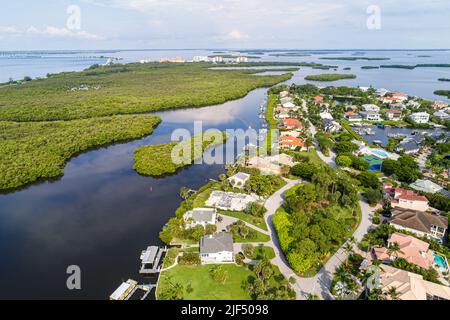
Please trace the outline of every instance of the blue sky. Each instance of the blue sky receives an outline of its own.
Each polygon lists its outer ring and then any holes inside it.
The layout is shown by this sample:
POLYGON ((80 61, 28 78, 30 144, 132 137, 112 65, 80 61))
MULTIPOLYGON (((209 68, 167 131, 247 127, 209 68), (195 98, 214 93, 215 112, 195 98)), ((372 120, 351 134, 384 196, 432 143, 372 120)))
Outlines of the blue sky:
POLYGON ((63 49, 69 49, 214 48, 327 49, 358 48, 376 49, 397 48, 450 48, 450 0, 398 0, 394 1, 378 0, 304 0, 95 0, 31 0, 3 1, 0 16, 0 50, 63 49), (380 7, 381 29, 372 30, 367 27, 367 21, 370 17, 366 10, 372 5, 380 7), (73 24, 68 26, 67 21, 71 17, 66 10, 72 5, 78 6, 80 10, 80 28, 73 28, 73 24))

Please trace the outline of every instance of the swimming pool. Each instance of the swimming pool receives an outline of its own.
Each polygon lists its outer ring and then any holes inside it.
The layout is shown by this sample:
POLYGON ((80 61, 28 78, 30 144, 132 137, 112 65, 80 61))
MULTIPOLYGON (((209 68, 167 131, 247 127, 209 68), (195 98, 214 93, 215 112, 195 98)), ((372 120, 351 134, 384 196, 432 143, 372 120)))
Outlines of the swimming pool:
POLYGON ((445 270, 447 270, 448 267, 446 262, 445 258, 439 255, 435 254, 434 255, 434 260, 435 264, 439 266, 441 268, 445 270))
POLYGON ((389 157, 389 155, 385 152, 381 150, 375 150, 375 149, 371 151, 373 155, 382 159, 385 159, 389 157))

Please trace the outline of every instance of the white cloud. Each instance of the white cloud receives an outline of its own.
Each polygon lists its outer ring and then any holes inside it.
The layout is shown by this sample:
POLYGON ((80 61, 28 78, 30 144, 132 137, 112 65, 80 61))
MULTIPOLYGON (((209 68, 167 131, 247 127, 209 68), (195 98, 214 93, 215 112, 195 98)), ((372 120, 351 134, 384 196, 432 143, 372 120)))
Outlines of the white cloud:
POLYGON ((245 34, 238 30, 233 30, 227 34, 227 38, 229 39, 240 40, 244 39, 248 39, 250 37, 246 34, 245 34))
POLYGON ((86 32, 87 31, 76 31, 70 30, 66 28, 60 28, 52 26, 48 26, 44 29, 40 30, 34 27, 35 26, 30 26, 26 31, 27 34, 36 35, 46 36, 50 37, 69 38, 76 39, 97 40, 101 40, 105 39, 101 36, 86 32))
POLYGON ((20 33, 20 31, 14 27, 8 26, 0 26, 0 34, 16 34, 20 33))

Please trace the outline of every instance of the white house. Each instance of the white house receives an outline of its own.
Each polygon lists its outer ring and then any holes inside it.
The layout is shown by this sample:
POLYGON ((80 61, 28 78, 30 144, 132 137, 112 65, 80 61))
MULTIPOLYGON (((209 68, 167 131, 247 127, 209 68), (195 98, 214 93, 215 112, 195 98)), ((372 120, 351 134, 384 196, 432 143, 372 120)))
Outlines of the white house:
POLYGON ((227 179, 230 184, 233 188, 237 188, 242 189, 244 188, 247 182, 250 178, 250 175, 245 173, 240 172, 233 176, 227 179))
POLYGON ((202 265, 209 264, 234 263, 234 247, 232 235, 228 233, 220 233, 215 235, 208 235, 201 238, 200 243, 200 255, 202 265))
POLYGON ((292 109, 296 108, 296 105, 295 104, 291 102, 286 102, 288 103, 284 103, 282 106, 283 108, 288 109, 292 109))
POLYGON ((369 121, 380 121, 381 119, 380 114, 378 112, 374 111, 366 111, 364 112, 360 112, 360 117, 361 115, 362 119, 369 121))
POLYGON ((208 56, 194 56, 193 61, 194 62, 209 62, 209 60, 208 56))
POLYGON ((205 227, 208 225, 215 225, 216 223, 216 211, 215 209, 207 208, 196 208, 191 211, 187 212, 184 217, 184 219, 186 223, 186 228, 190 229, 195 227, 199 225, 205 227))
POLYGON ((443 121, 447 121, 450 120, 450 115, 448 113, 440 111, 436 112, 433 115, 439 119, 443 121))
POLYGON ((376 113, 380 112, 380 107, 376 105, 372 104, 366 104, 362 105, 363 110, 367 112, 378 112, 376 113))
POLYGON ((425 124, 429 122, 430 118, 430 114, 429 114, 425 112, 417 112, 419 113, 414 113, 410 115, 409 114, 409 118, 413 120, 415 122, 421 124, 425 124))
POLYGON ((248 62, 248 58, 244 56, 240 56, 235 59, 236 63, 244 63, 248 62))

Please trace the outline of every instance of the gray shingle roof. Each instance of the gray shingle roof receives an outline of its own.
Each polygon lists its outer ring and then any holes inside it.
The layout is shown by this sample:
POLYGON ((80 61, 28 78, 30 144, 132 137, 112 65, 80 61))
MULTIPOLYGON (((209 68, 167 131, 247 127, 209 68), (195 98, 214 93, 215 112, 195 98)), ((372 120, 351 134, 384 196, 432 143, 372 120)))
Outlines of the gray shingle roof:
POLYGON ((231 234, 227 233, 221 233, 211 236, 205 236, 201 238, 200 243, 200 254, 208 254, 221 252, 225 251, 232 252, 234 251, 233 246, 233 239, 231 234))
POLYGON ((192 218, 194 221, 201 222, 207 222, 212 220, 213 216, 215 213, 215 209, 194 209, 192 212, 192 218))

